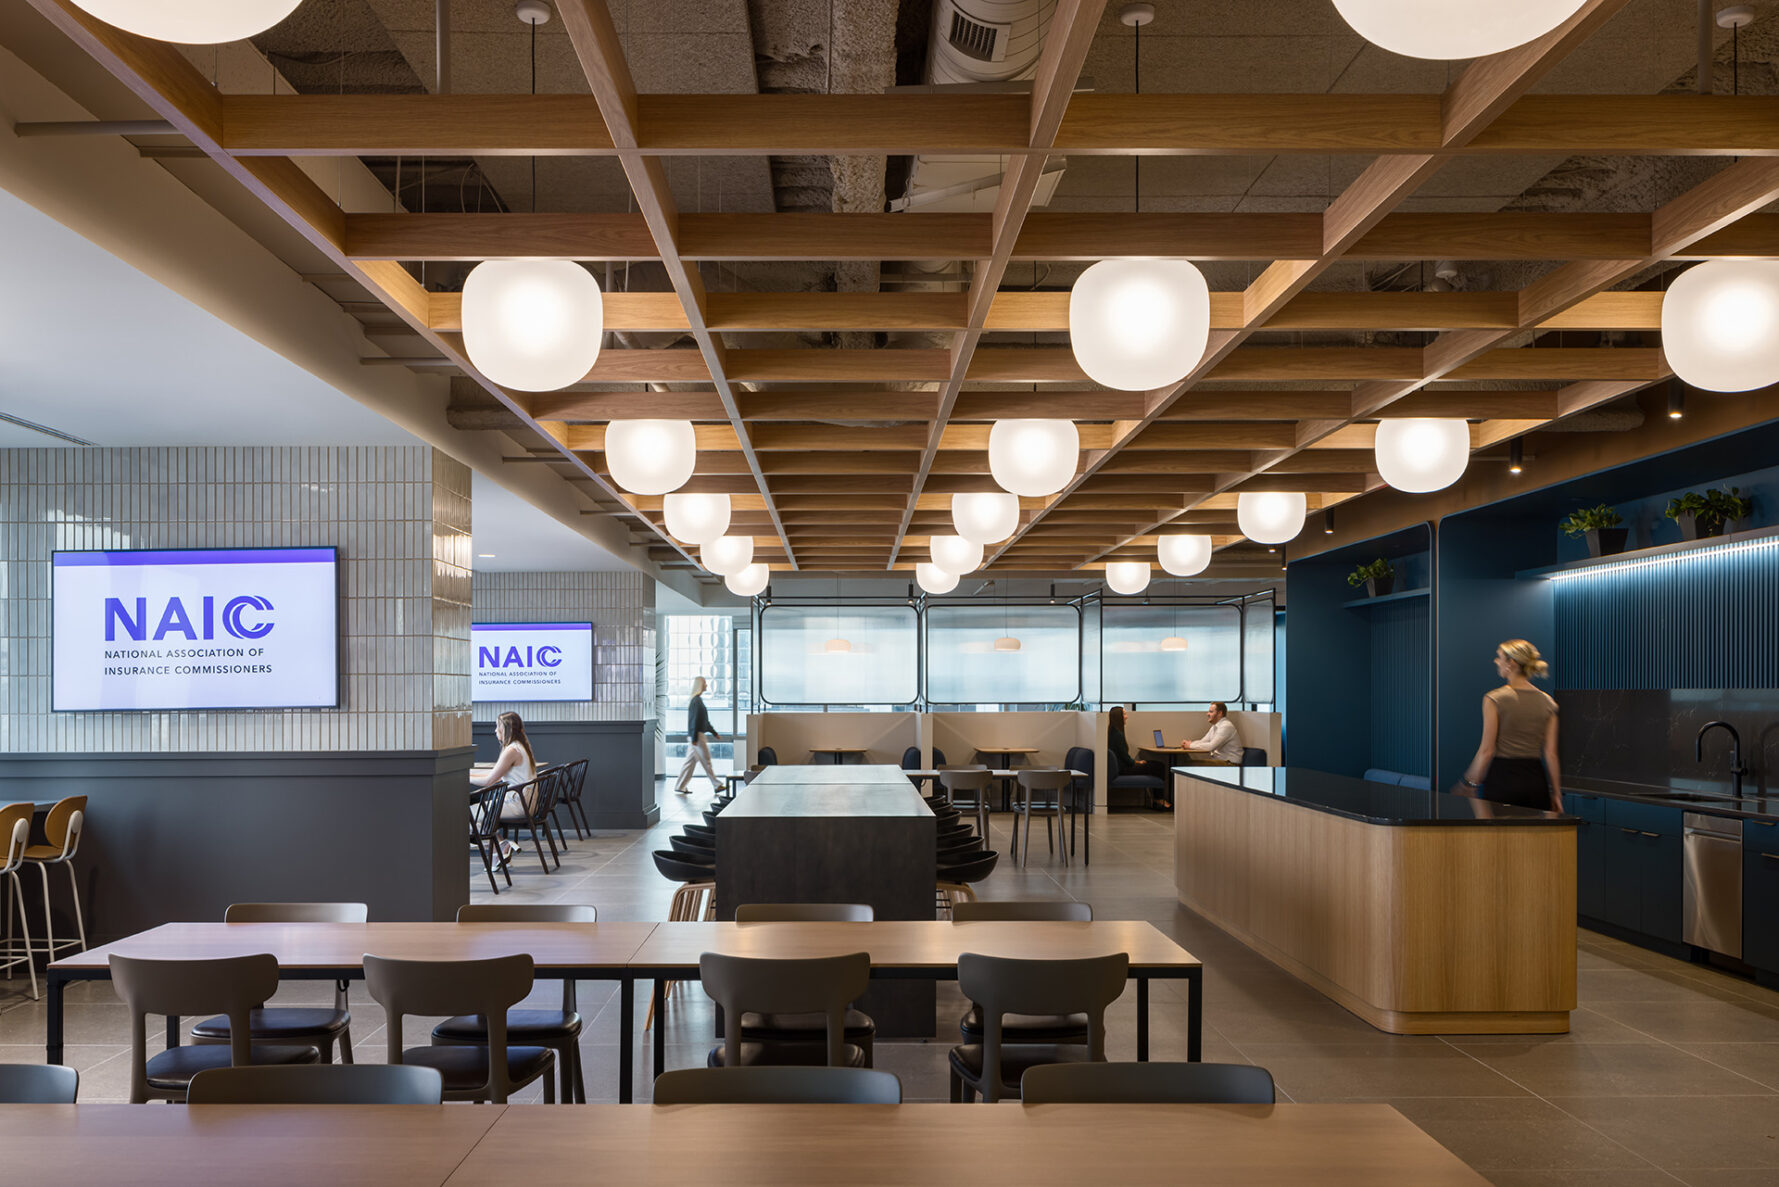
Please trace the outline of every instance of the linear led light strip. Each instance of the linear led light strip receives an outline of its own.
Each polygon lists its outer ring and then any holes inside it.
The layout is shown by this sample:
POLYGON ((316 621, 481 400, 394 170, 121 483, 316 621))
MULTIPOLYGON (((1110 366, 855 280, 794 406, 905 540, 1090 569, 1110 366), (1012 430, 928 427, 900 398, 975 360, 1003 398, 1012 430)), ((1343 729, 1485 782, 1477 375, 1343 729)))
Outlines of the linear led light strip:
POLYGON ((1725 558, 1731 555, 1752 551, 1779 548, 1779 536, 1729 545, 1710 547, 1662 556, 1622 561, 1555 573, 1548 576, 1547 580, 1560 581, 1621 574, 1628 571, 1654 567, 1669 567, 1687 563, 1725 558))

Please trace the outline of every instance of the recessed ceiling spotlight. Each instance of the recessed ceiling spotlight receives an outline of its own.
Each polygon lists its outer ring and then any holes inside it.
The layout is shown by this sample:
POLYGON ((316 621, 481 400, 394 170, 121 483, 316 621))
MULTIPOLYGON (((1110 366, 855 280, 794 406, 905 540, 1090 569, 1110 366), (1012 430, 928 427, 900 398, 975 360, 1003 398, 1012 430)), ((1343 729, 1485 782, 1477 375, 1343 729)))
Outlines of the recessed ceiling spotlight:
POLYGON ((1667 401, 1667 414, 1670 419, 1678 420, 1684 417, 1684 401, 1685 385, 1678 379, 1674 379, 1669 382, 1667 401))
POLYGON ((1523 444, 1521 439, 1516 438, 1510 444, 1508 469, 1510 473, 1517 475, 1523 473, 1523 444))

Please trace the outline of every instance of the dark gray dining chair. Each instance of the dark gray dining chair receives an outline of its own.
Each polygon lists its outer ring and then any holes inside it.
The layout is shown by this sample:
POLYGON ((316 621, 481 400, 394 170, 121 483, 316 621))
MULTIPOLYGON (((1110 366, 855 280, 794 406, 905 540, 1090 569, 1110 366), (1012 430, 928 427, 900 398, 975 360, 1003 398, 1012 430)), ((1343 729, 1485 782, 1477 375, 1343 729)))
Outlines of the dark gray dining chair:
POLYGON ((277 1067, 231 1067, 206 1070, 193 1077, 187 1097, 188 1106, 223 1104, 321 1105, 441 1105, 444 1079, 436 1069, 418 1066, 369 1064, 356 1066, 332 1065, 277 1067))
POLYGON ((712 1067, 809 1065, 839 1067, 865 1067, 865 1051, 844 1039, 848 1008, 869 988, 870 956, 862 952, 839 956, 808 959, 777 959, 736 957, 707 952, 700 957, 700 973, 704 990, 729 1016, 740 1020, 750 1013, 761 1015, 819 1015, 823 1018, 822 1041, 807 1044, 743 1042, 741 1025, 726 1027, 724 1044, 711 1050, 707 1064, 712 1067))
MULTIPOLYGON (((743 1043, 795 1044, 809 1050, 826 1042, 826 1018, 820 1014, 765 1014, 749 1012, 741 1017, 743 1043)), ((786 904, 738 904, 734 918, 737 923, 795 922, 873 922, 874 908, 865 904, 790 903, 786 904)), ((864 1053, 867 1069, 874 1064, 875 1022, 869 1015, 849 1006, 845 1016, 845 1042, 859 1047, 864 1053)))
POLYGON ((509 1046, 506 1027, 507 1012, 531 993, 535 963, 529 955, 520 954, 478 960, 420 961, 364 955, 364 974, 372 996, 386 1009, 387 1063, 433 1067, 443 1075, 445 1099, 504 1103, 513 1092, 541 1079, 545 1103, 554 1103, 555 1052, 547 1047, 509 1046), (410 1014, 426 1016, 482 1015, 487 1021, 488 1043, 478 1046, 403 1047, 403 1021, 410 1014))
POLYGON ((1193 1062, 1070 1063, 1033 1066, 1024 1073, 1020 1093, 1025 1104, 1070 1103, 1211 1103, 1272 1105, 1275 1101, 1274 1080, 1266 1069, 1252 1065, 1193 1062))
MULTIPOLYGON (((337 980, 333 1007, 258 1007, 250 1015, 251 1039, 256 1042, 307 1044, 317 1047, 322 1063, 330 1063, 337 1043, 342 1064, 354 1063, 347 981, 337 980)), ((368 919, 368 906, 363 903, 235 903, 225 910, 224 923, 332 923, 365 924, 368 919)), ((229 1019, 219 1016, 195 1024, 190 1033, 195 1044, 227 1044, 230 1038, 229 1019)))
POLYGON ((694 1104, 901 1104, 902 1096, 900 1080, 891 1073, 869 1069, 825 1067, 726 1067, 666 1071, 655 1079, 652 1102, 658 1106, 694 1104))
MULTIPOLYGON (((1057 840, 1063 825, 1063 793, 1072 785, 1074 777, 1067 769, 1021 769, 1016 776, 1018 790, 1014 805, 1014 842, 1017 847, 1020 821, 1024 822, 1025 844, 1019 848, 1019 864, 1023 869, 1029 857, 1030 836, 1034 815, 1044 816, 1050 852, 1057 852, 1057 840)), ((1065 866, 1071 863, 1066 838, 1061 850, 1065 866)))
POLYGON ((1122 994, 1130 965, 1127 953, 1082 959, 1024 960, 965 953, 958 960, 959 988, 980 1007, 984 1030, 982 1043, 952 1047, 949 1058, 952 1101, 965 1101, 977 1094, 990 1104, 1007 1095, 1017 1096, 1025 1069, 1041 1064, 1104 1060, 1105 1035, 1104 1018, 1106 1008, 1122 994), (1003 1021, 1006 1015, 1085 1015, 1089 1024, 1087 1046, 1054 1043, 1010 1044, 1003 1042, 1003 1021))
POLYGON ((154 960, 113 955, 108 959, 114 987, 128 1008, 131 1026, 131 1104, 157 1099, 183 1101, 191 1079, 199 1072, 217 1067, 256 1064, 313 1064, 320 1058, 314 1045, 263 1045, 251 1043, 251 1012, 276 992, 279 975, 277 958, 269 954, 199 960, 154 960), (147 1015, 179 1016, 211 1013, 225 1014, 229 1024, 229 1044, 175 1045, 151 1057, 147 1055, 147 1015))
POLYGON ((940 771, 939 780, 951 805, 961 811, 966 807, 975 813, 978 833, 986 840, 988 836, 988 814, 989 790, 993 781, 992 773, 984 766, 940 771))
MULTIPOLYGON (((1026 922, 1043 921, 1092 922, 1091 904, 1072 900, 1033 900, 1029 901, 974 901, 958 903, 952 909, 952 920, 957 923, 982 921, 997 922, 1026 922)), ((1088 1018, 1083 1012, 1051 1015, 1009 1014, 1003 1020, 1003 1044, 1043 1043, 1085 1045, 1088 1041, 1088 1018)), ((982 1043, 984 1034, 980 1008, 974 1002, 960 1021, 960 1033, 964 1043, 982 1043)))
POLYGON ((57 1064, 0 1064, 0 1104, 75 1104, 78 1096, 79 1076, 74 1068, 57 1064))
MULTIPOLYGON (((507 1011, 507 1037, 509 1044, 551 1048, 557 1055, 559 1098, 563 1103, 586 1103, 584 1073, 580 1059, 579 1041, 583 1028, 577 1005, 574 979, 563 978, 561 1009, 514 1008, 507 1011)), ((457 923, 565 923, 596 924, 598 911, 590 904, 467 904, 457 909, 457 923)), ((465 1014, 444 1020, 432 1029, 432 1043, 436 1046, 488 1046, 488 1029, 479 1015, 465 1014)))

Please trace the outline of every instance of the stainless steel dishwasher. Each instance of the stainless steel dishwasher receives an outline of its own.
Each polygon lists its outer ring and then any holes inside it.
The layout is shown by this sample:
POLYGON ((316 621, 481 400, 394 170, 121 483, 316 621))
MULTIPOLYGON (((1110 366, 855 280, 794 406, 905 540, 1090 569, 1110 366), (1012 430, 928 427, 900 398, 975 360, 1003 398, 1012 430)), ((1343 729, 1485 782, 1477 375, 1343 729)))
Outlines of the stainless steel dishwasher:
POLYGON ((1698 813, 1683 814, 1684 872, 1684 941, 1688 944, 1739 959, 1742 952, 1742 821, 1698 813))

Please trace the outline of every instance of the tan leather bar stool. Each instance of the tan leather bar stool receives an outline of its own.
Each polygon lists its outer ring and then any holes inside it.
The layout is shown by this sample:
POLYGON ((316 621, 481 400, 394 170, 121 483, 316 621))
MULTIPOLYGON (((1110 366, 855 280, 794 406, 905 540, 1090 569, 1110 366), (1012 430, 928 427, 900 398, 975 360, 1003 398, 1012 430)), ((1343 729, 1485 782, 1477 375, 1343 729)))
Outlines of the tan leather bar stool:
POLYGON ((77 876, 71 861, 78 851, 83 831, 87 796, 72 796, 61 799, 51 807, 45 822, 46 844, 28 846, 23 853, 24 860, 39 868, 43 888, 45 929, 43 939, 32 944, 33 951, 44 952, 51 962, 62 949, 87 950, 77 876), (49 869, 53 865, 60 865, 68 871, 76 933, 75 937, 55 937, 51 915, 51 889, 49 869))
POLYGON ((24 964, 30 977, 32 999, 38 998, 31 943, 19 871, 23 864, 34 806, 31 802, 0 806, 0 918, 5 920, 5 933, 0 938, 0 967, 4 967, 10 982, 15 965, 24 964), (20 929, 19 937, 13 936, 11 924, 15 911, 20 929))

